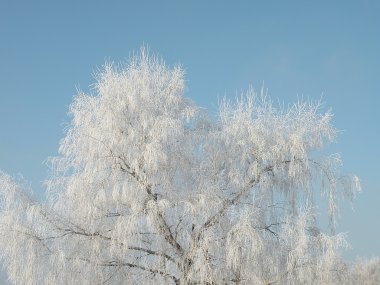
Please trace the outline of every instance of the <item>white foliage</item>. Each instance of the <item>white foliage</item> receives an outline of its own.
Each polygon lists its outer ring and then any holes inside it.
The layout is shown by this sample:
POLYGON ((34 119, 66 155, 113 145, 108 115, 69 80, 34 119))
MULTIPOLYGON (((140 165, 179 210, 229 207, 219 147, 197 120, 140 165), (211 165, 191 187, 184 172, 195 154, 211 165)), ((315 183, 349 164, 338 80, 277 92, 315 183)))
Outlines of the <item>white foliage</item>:
POLYGON ((219 118, 214 121, 184 96, 184 72, 180 67, 168 68, 163 62, 142 49, 140 55, 134 56, 126 67, 107 64, 97 77, 93 95, 79 93, 70 107, 72 120, 60 145, 59 156, 50 160, 54 173, 47 182, 47 204, 38 204, 8 175, 0 173, 1 208, 0 221, 0 249, 11 281, 15 284, 284 284, 328 284, 353 274, 341 269, 343 264, 338 255, 338 248, 346 245, 343 235, 328 235, 317 228, 315 207, 311 202, 317 190, 326 195, 332 227, 335 219, 337 193, 341 191, 350 200, 360 188, 358 177, 339 177, 336 156, 325 158, 315 152, 336 137, 336 131, 331 125, 331 112, 321 113, 320 102, 313 103, 301 101, 288 108, 276 108, 263 92, 259 96, 251 89, 235 103, 224 100, 220 106, 219 118))

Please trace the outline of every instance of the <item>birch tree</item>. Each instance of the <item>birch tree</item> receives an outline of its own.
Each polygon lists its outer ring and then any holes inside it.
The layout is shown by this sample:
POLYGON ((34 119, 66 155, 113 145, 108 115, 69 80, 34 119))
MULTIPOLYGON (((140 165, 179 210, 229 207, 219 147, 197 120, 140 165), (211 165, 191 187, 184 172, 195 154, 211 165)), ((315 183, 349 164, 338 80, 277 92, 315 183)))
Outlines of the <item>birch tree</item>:
POLYGON ((320 102, 300 101, 287 108, 274 105, 262 90, 258 95, 252 88, 235 101, 222 100, 218 115, 213 117, 184 96, 185 84, 183 69, 179 66, 169 67, 159 58, 143 50, 123 65, 106 64, 98 74, 91 94, 78 93, 70 107, 71 121, 60 144, 58 157, 48 159, 53 172, 46 182, 46 201, 38 202, 25 182, 17 180, 4 173, 0 172, 0 243, 1 255, 12 284, 278 284, 335 284, 347 278, 347 267, 339 256, 339 248, 347 245, 344 235, 334 232, 338 203, 341 197, 352 199, 361 186, 356 176, 342 176, 339 172, 340 159, 338 155, 327 156, 320 150, 335 139, 337 131, 331 124, 332 113, 322 111, 320 102), (323 232, 318 225, 318 208, 314 201, 321 194, 327 204, 330 229, 323 232))

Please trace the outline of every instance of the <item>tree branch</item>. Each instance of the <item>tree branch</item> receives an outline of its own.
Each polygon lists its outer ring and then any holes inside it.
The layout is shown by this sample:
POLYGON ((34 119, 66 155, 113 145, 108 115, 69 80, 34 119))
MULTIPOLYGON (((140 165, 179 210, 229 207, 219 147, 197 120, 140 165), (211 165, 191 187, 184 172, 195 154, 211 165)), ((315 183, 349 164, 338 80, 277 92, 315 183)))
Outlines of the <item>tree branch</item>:
MULTIPOLYGON (((158 228, 161 233, 166 241, 174 248, 179 255, 183 255, 184 251, 181 245, 177 241, 174 237, 164 217, 160 211, 157 211, 156 215, 158 222, 158 228)), ((152 185, 144 181, 126 162, 124 158, 120 155, 115 158, 120 159, 123 163, 123 165, 120 165, 120 169, 135 178, 137 182, 141 184, 145 189, 148 195, 153 201, 158 202, 158 195, 152 191, 152 185)))
POLYGON ((131 268, 135 268, 154 274, 159 274, 165 277, 168 277, 172 279, 176 285, 178 285, 180 284, 180 280, 174 276, 167 273, 158 269, 154 269, 148 268, 147 267, 135 264, 122 262, 115 261, 111 261, 98 264, 98 265, 104 266, 115 267, 119 267, 126 266, 131 268))

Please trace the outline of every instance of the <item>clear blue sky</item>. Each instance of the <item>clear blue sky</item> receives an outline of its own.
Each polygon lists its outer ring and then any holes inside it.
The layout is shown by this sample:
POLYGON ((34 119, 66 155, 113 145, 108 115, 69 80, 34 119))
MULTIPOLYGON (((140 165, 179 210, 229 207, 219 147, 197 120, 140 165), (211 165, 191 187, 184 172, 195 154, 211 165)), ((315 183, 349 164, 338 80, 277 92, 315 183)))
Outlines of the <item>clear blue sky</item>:
POLYGON ((301 95, 317 99, 323 96, 327 108, 333 108, 335 126, 342 131, 336 143, 329 147, 328 151, 341 153, 344 161, 343 172, 356 174, 362 179, 363 193, 355 200, 353 212, 349 207, 343 207, 339 230, 348 233, 353 249, 345 255, 350 259, 358 256, 369 257, 380 254, 380 180, 379 176, 380 148, 380 13, 380 1, 185 1, 100 1, 11 1, 1 0, 0 5, 0 169, 14 175, 21 174, 30 182, 39 197, 43 195, 42 183, 48 171, 43 161, 49 156, 56 155, 59 141, 62 137, 64 124, 69 122, 68 107, 77 88, 89 90, 88 86, 94 82, 93 72, 107 60, 124 61, 144 43, 149 45, 152 51, 158 53, 170 64, 181 63, 187 72, 187 87, 186 96, 215 113, 219 96, 232 97, 251 86, 259 90, 264 82, 272 98, 287 103, 294 102, 301 95))

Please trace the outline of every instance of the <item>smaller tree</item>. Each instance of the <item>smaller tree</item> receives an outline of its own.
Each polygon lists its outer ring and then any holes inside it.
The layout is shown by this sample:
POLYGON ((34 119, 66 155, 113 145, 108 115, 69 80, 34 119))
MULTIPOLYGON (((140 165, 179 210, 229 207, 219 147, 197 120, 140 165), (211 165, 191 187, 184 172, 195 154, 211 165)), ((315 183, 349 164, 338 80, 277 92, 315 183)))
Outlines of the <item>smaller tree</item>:
POLYGON ((360 187, 357 177, 340 176, 336 170, 340 162, 338 155, 326 157, 316 152, 327 142, 335 139, 336 131, 331 125, 331 112, 320 113, 320 103, 299 102, 287 109, 276 108, 262 92, 259 96, 251 89, 235 103, 223 101, 216 121, 183 96, 184 85, 183 70, 178 67, 170 69, 163 62, 142 50, 141 54, 132 58, 126 67, 105 66, 98 76, 94 95, 78 94, 70 108, 72 120, 59 147, 60 156, 50 159, 54 174, 47 181, 47 201, 43 205, 34 200, 8 175, 0 173, 1 208, 0 225, 0 248, 11 282, 19 284, 320 284, 345 283, 349 275, 337 249, 346 244, 343 234, 325 234, 318 228, 313 195, 320 192, 327 198, 331 227, 334 228, 337 195, 340 191, 350 199, 360 187))
POLYGON ((380 262, 379 258, 373 258, 369 260, 359 260, 355 263, 352 265, 351 272, 352 276, 348 279, 349 281, 350 282, 346 284, 350 284, 355 285, 353 284, 373 285, 380 284, 380 262))

